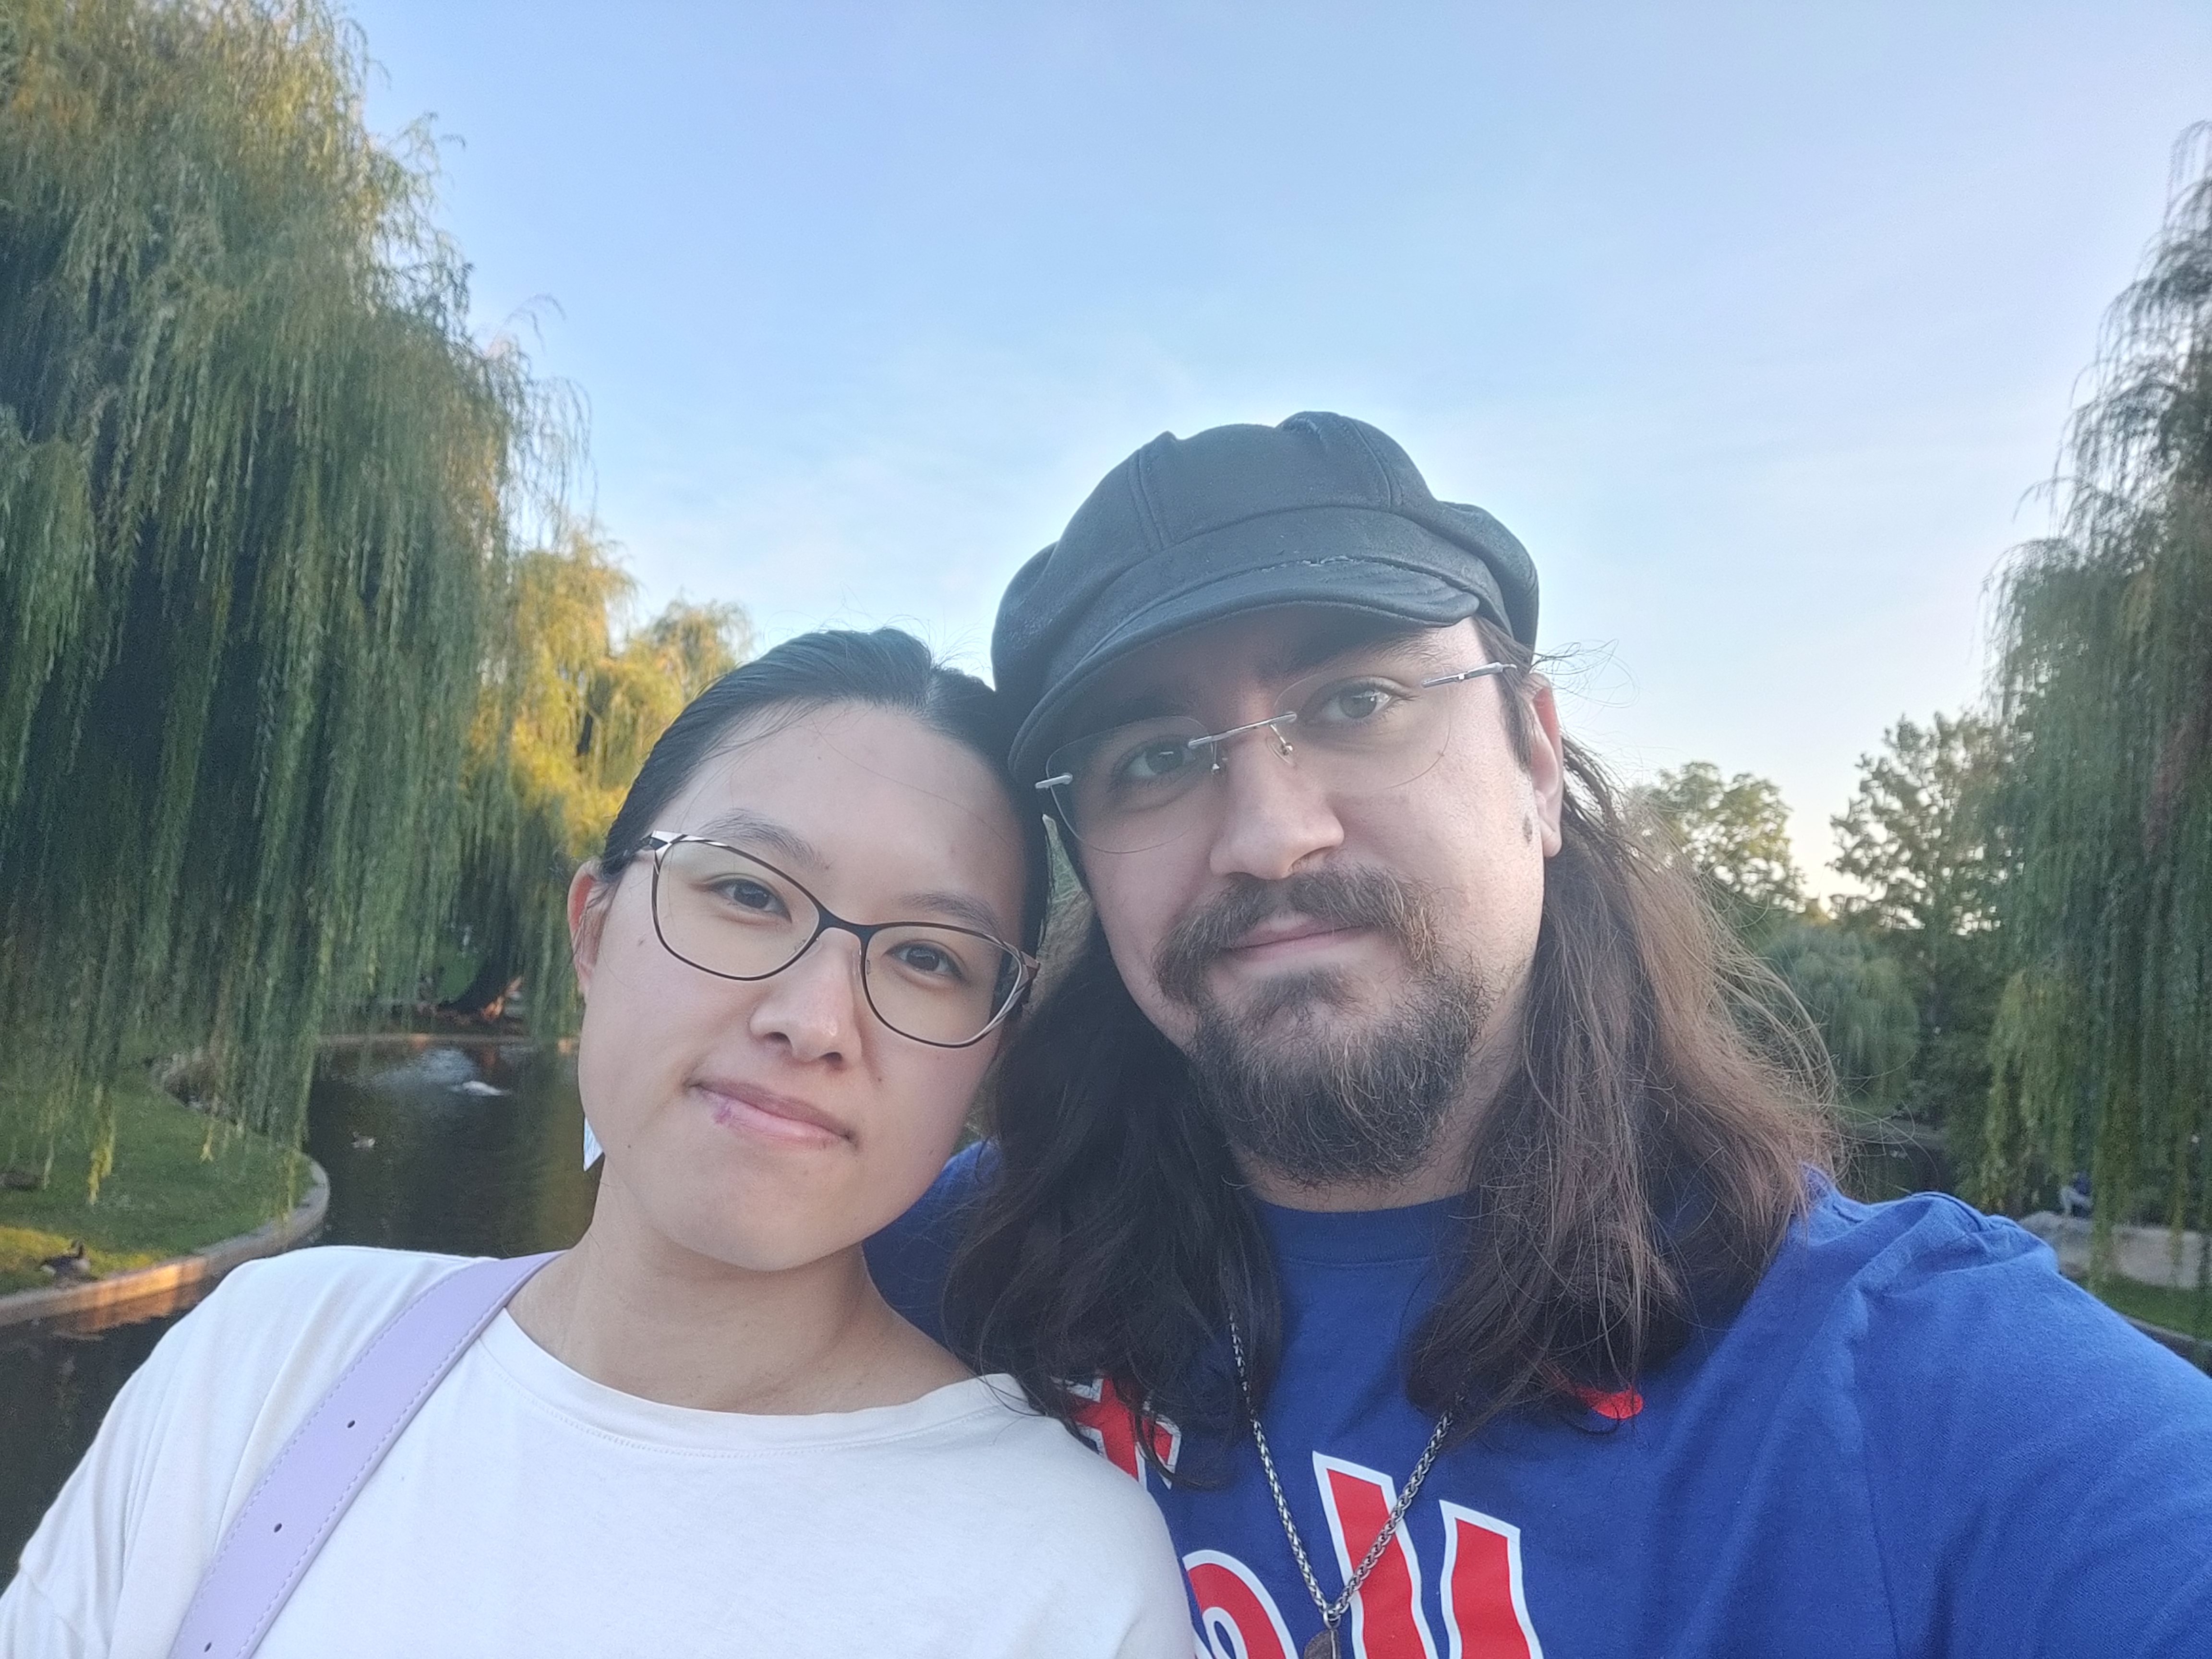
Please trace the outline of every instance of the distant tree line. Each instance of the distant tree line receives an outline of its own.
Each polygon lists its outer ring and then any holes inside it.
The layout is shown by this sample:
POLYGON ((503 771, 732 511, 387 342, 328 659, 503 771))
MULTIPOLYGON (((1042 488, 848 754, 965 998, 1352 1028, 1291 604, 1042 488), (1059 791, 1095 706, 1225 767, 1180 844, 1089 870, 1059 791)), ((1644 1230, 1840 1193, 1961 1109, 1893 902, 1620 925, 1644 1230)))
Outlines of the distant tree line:
POLYGON ((1937 714, 1927 726, 1901 719, 1858 764, 1859 781, 1845 811, 1832 820, 1838 850, 1831 867, 1860 887, 1814 900, 1790 858, 1786 804, 1772 783, 1746 774, 1725 782, 1708 762, 1661 774, 1637 796, 1668 856, 1683 860, 1740 940, 1770 968, 1821 1033, 1844 1105, 1857 1116, 1897 1115, 1950 1133, 1954 1163, 1970 1168, 1979 1155, 1990 1019, 2001 967, 2001 941, 1989 898, 1989 787, 1995 776, 1995 731, 1985 720, 1937 714))

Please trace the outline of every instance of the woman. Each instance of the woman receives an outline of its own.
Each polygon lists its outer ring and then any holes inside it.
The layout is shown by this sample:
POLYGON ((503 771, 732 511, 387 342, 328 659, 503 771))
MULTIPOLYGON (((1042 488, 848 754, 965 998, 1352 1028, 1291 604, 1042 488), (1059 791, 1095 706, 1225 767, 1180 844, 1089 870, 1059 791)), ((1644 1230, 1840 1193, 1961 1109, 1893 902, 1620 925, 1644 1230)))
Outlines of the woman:
MULTIPOLYGON (((1190 1630, 1172 1551, 1150 1499, 997 1377, 977 1378, 888 1308, 869 1280, 860 1242, 906 1209, 944 1164, 1032 972, 1047 879, 1036 823, 1012 805, 988 690, 890 629, 795 639, 717 683, 661 737, 568 906, 585 1014, 577 1063, 586 1115, 606 1154, 592 1221, 580 1242, 527 1281, 430 1394, 312 1561, 258 1650, 263 1658, 428 1653, 562 1655, 1188 1655, 1190 1630)), ((40 1527, 0 1608, 0 1653, 156 1659, 167 1653, 227 1526, 292 1431, 403 1308, 463 1265, 449 1257, 328 1248, 241 1268, 167 1338, 118 1398, 95 1444, 40 1527)))

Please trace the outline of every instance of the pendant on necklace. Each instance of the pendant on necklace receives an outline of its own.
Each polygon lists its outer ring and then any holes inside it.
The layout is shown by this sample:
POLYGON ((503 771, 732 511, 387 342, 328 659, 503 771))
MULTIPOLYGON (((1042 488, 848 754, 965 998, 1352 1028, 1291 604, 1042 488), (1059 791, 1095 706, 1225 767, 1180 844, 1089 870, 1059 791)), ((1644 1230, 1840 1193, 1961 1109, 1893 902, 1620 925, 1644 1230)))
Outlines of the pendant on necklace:
POLYGON ((1301 1651, 1301 1659, 1338 1659, 1338 1651, 1335 1626, 1325 1625, 1318 1633, 1306 1643, 1301 1651))

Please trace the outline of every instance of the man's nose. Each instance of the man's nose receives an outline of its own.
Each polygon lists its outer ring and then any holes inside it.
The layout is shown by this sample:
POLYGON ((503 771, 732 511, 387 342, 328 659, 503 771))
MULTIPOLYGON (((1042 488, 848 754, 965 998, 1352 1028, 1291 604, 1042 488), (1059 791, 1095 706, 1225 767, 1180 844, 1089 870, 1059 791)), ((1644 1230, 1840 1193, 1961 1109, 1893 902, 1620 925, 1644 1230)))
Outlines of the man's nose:
POLYGON ((864 994, 860 982, 860 941, 849 935, 832 930, 820 937, 796 962, 762 983, 762 994, 748 1022, 752 1036, 784 1045, 793 1060, 805 1061, 843 1060, 854 1054, 864 994))
POLYGON ((1216 875, 1242 874, 1268 881, 1285 879, 1312 856, 1341 845, 1345 833, 1327 791, 1311 772, 1297 765, 1295 726, 1285 733, 1292 751, 1286 757, 1272 732, 1255 732, 1226 746, 1219 757, 1224 770, 1210 784, 1221 792, 1220 817, 1213 836, 1208 865, 1216 875))

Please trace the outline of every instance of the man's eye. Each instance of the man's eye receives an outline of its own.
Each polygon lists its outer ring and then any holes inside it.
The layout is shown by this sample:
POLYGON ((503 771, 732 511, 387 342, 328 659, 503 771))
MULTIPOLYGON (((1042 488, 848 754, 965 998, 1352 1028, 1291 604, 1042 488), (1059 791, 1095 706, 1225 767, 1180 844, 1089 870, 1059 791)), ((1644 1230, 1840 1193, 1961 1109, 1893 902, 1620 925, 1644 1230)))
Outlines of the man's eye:
POLYGON ((1327 688, 1307 706, 1310 712, 1301 712, 1302 725, 1353 725, 1372 720, 1401 700, 1395 689, 1370 681, 1327 688))
POLYGON ((1188 742, 1182 740, 1164 740, 1146 744, 1131 752, 1115 770, 1116 780, 1137 783, 1156 781, 1176 774, 1189 763, 1192 757, 1188 742))

